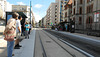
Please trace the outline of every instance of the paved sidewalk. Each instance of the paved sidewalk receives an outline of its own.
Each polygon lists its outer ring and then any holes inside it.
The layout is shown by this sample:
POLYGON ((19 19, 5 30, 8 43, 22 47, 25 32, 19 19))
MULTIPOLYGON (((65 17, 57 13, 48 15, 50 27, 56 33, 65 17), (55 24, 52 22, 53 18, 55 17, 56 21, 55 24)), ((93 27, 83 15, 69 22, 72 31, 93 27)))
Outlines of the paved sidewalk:
POLYGON ((7 41, 4 40, 4 36, 2 35, 0 35, 0 57, 7 57, 7 41))
POLYGON ((12 57, 33 57, 34 55, 34 50, 35 38, 35 30, 32 30, 30 36, 29 37, 31 38, 22 40, 22 42, 20 44, 23 46, 19 49, 14 49, 13 53, 16 55, 12 57))
MULTIPOLYGON (((12 57, 33 57, 34 53, 34 49, 35 37, 35 30, 32 30, 30 35, 30 39, 24 39, 19 43, 23 46, 19 49, 14 49, 13 54, 14 54, 16 55, 12 57)), ((0 57, 7 57, 7 41, 6 41, 2 38, 4 38, 1 34, 0 36, 0 57)))

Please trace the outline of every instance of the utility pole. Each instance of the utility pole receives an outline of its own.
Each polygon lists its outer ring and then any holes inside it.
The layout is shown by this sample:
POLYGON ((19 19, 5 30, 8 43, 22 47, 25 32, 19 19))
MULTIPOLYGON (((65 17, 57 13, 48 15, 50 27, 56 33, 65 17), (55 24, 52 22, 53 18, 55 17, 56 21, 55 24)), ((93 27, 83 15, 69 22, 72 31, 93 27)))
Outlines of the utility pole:
POLYGON ((30 24, 31 22, 31 0, 30 2, 30 24))

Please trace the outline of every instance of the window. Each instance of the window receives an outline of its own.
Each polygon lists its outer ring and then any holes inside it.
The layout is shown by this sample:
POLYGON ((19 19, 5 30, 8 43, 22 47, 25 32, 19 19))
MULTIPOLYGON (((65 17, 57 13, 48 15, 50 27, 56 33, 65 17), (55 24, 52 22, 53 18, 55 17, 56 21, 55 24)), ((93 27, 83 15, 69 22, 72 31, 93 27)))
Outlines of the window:
POLYGON ((73 10, 73 14, 75 15, 75 7, 73 10))
POLYGON ((87 4, 88 3, 92 1, 94 0, 87 0, 87 4))
POLYGON ((74 7, 76 5, 76 1, 74 0, 74 7))
POLYGON ((84 3, 83 2, 83 0, 80 0, 80 4, 84 3))
POLYGON ((79 17, 79 25, 83 24, 82 23, 82 17, 79 17))
POLYGON ((67 11, 65 14, 65 17, 67 17, 67 11))
POLYGON ((87 8, 86 12, 88 13, 88 5, 87 8))
POLYGON ((91 6, 91 12, 93 12, 93 3, 91 6))
POLYGON ((86 21, 87 24, 92 24, 92 17, 88 17, 86 21))
POLYGON ((75 16, 73 19, 74 23, 75 21, 75 16))
POLYGON ((57 17, 57 15, 54 16, 57 17))
POLYGON ((82 14, 82 7, 80 7, 79 10, 79 14, 82 14))
POLYGON ((87 0, 87 2, 88 4, 89 0, 87 0))
POLYGON ((88 6, 87 7, 87 13, 89 13, 93 12, 93 4, 88 6))

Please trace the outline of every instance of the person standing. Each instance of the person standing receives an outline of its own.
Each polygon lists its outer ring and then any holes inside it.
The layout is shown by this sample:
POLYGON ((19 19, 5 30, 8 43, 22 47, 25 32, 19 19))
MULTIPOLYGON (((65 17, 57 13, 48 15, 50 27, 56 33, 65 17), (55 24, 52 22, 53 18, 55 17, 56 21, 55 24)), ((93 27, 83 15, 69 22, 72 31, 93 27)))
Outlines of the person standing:
POLYGON ((29 26, 28 22, 26 22, 25 27, 26 27, 25 34, 25 39, 28 38, 29 40, 29 32, 30 24, 29 26))
POLYGON ((7 24, 5 28, 4 33, 3 33, 5 36, 4 40, 8 41, 7 42, 7 55, 8 57, 12 57, 13 48, 14 44, 14 39, 16 36, 16 21, 18 18, 19 14, 15 12, 12 14, 12 18, 7 21, 7 24))
POLYGON ((29 27, 30 25, 29 31, 29 35, 32 27, 31 23, 30 22, 29 27))
POLYGON ((66 32, 67 30, 68 27, 67 24, 65 24, 66 32))
POLYGON ((16 20, 16 38, 15 45, 14 49, 21 49, 19 48, 23 46, 19 45, 19 43, 21 35, 21 25, 20 21, 22 20, 22 16, 18 16, 20 17, 16 20))

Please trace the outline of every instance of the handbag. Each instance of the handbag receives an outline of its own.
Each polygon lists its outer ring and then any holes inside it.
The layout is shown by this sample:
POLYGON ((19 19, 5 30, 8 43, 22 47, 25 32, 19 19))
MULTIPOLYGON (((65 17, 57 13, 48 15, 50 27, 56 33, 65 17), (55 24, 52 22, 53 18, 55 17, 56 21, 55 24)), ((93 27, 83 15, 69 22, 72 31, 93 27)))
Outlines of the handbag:
POLYGON ((4 40, 9 41, 13 41, 15 36, 16 36, 16 26, 15 28, 16 24, 16 23, 14 19, 9 19, 4 31, 5 38, 4 39, 4 40))
POLYGON ((13 30, 11 30, 6 33, 8 34, 5 34, 5 36, 4 40, 9 41, 13 41, 15 36, 14 33, 16 32, 13 30))

